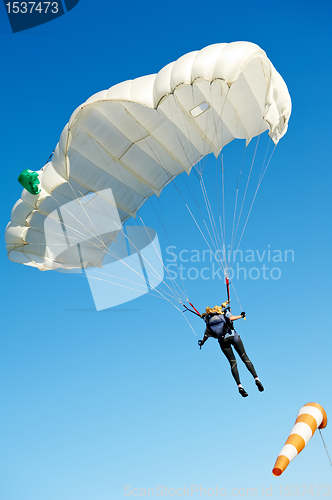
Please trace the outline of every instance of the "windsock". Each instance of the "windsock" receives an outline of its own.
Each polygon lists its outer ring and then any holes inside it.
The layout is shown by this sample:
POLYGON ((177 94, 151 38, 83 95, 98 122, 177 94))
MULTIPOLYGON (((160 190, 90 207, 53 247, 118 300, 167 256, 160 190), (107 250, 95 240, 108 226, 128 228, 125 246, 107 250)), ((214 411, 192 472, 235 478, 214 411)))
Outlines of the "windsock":
POLYGON ((321 429, 326 427, 327 423, 327 416, 325 410, 317 403, 308 403, 300 409, 294 426, 288 438, 277 459, 272 471, 275 476, 280 476, 284 471, 288 465, 302 450, 313 435, 317 428, 321 429))

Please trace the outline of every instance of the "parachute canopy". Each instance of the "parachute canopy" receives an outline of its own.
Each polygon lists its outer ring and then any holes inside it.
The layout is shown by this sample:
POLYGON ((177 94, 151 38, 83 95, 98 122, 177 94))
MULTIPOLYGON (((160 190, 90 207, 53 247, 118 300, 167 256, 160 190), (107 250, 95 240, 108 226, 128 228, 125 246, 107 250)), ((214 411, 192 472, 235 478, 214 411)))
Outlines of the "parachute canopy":
POLYGON ((317 428, 321 429, 326 427, 327 423, 327 416, 325 411, 322 406, 317 403, 309 403, 300 409, 294 426, 284 446, 279 454, 273 469, 272 471, 275 476, 280 476, 284 471, 288 465, 302 450, 313 435, 317 428))
POLYGON ((70 269, 101 266, 105 252, 126 220, 136 216, 138 209, 155 193, 158 197, 164 188, 183 171, 189 174, 193 166, 211 152, 217 157, 224 146, 235 138, 249 140, 267 130, 275 145, 286 132, 291 111, 291 100, 285 83, 261 48, 250 42, 217 43, 186 55, 164 67, 159 73, 120 83, 91 97, 75 110, 63 131, 52 158, 38 173, 41 188, 37 197, 24 190, 20 199, 14 206, 5 236, 9 259, 44 270, 61 268, 70 269))

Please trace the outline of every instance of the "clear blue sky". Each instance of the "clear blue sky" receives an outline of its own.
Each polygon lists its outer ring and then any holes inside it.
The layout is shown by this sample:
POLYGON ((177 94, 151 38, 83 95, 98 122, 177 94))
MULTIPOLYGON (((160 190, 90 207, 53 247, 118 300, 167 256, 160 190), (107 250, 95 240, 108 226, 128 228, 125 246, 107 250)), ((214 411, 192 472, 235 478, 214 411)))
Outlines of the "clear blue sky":
MULTIPOLYGON (((280 263, 281 279, 240 280, 235 286, 242 306, 249 318, 238 327, 247 350, 267 390, 259 394, 243 364, 238 363, 242 381, 250 396, 244 399, 239 396, 228 365, 216 342, 210 340, 200 352, 196 338, 181 315, 165 302, 146 295, 123 306, 96 313, 88 285, 74 276, 37 270, 9 262, 3 241, 1 289, 2 320, 1 335, 1 420, 0 497, 4 500, 115 500, 126 498, 124 489, 161 487, 170 489, 198 487, 225 489, 228 496, 250 496, 249 488, 256 488, 256 498, 279 498, 288 484, 293 496, 301 485, 332 485, 332 471, 318 433, 279 479, 270 472, 300 409, 306 402, 317 401, 332 415, 331 386, 331 189, 332 181, 330 151, 331 81, 331 6, 328 2, 186 1, 171 4, 152 2, 118 2, 81 0, 72 11, 48 24, 12 35, 3 4, 0 9, 1 70, 1 161, 2 171, 1 226, 4 232, 12 207, 22 192, 16 178, 24 168, 40 169, 56 145, 61 132, 75 108, 93 94, 125 80, 157 72, 165 65, 186 53, 214 43, 241 40, 254 42, 263 48, 288 85, 293 104, 289 130, 278 146, 257 198, 241 248, 261 251, 265 249, 294 250, 294 261, 280 263)), ((187 280, 186 288, 191 300, 200 309, 224 299, 224 287, 216 280, 187 280)), ((197 230, 188 222, 184 229, 180 222, 170 228, 172 244, 179 250, 205 248, 197 230)), ((166 191, 162 202, 185 219, 183 204, 166 191)), ((332 431, 329 423, 323 435, 332 455, 332 431)), ((202 324, 192 316, 191 322, 199 338, 202 334, 202 324)), ((164 252, 168 243, 160 231, 160 241, 164 252)), ((205 498, 198 493, 182 498, 205 498)), ((234 300, 234 313, 240 309, 234 300)))

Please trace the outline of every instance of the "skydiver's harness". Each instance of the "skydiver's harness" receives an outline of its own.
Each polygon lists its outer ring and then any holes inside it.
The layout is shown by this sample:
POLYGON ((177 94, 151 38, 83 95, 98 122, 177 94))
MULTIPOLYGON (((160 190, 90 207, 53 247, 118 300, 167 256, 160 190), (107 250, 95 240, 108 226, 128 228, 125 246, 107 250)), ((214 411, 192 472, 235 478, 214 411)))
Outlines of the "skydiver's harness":
POLYGON ((228 318, 225 314, 223 315, 216 313, 209 313, 204 319, 209 336, 219 339, 223 339, 227 334, 232 335, 234 329, 232 321, 228 318), (220 321, 215 323, 210 323, 211 319, 216 316, 220 317, 220 321), (214 324, 217 328, 220 325, 222 329, 220 333, 213 330, 214 324))

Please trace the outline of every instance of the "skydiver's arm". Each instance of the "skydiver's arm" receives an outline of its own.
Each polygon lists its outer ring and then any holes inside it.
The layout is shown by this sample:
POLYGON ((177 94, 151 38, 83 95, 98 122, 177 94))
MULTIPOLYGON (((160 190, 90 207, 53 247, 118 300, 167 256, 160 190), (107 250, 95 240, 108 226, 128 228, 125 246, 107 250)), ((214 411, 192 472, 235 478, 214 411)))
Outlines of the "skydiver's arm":
POLYGON ((227 318, 231 321, 234 321, 245 317, 246 316, 244 312, 242 313, 240 314, 242 315, 236 316, 229 316, 229 318, 227 318))
POLYGON ((204 344, 209 337, 208 337, 205 333, 202 341, 202 346, 204 344))
POLYGON ((208 337, 205 333, 203 339, 204 340, 198 340, 198 345, 200 346, 200 350, 201 348, 204 344, 208 338, 208 337))

